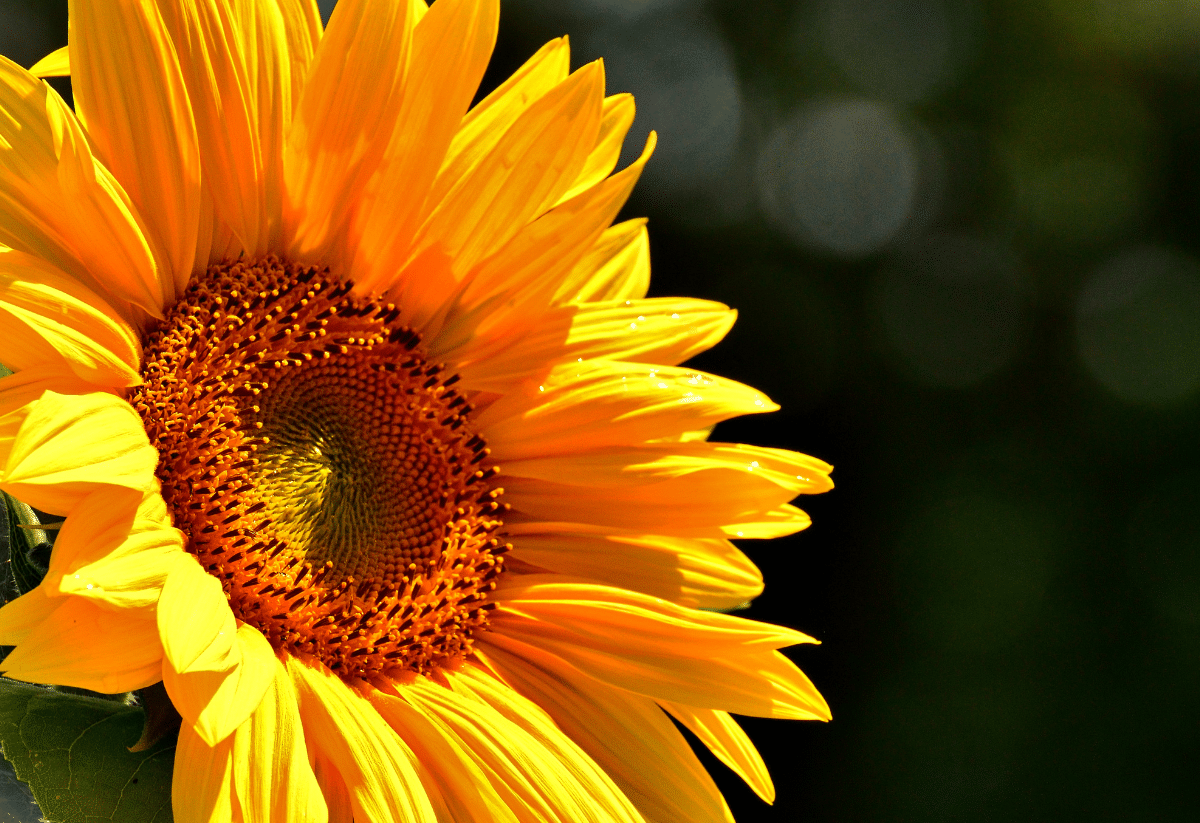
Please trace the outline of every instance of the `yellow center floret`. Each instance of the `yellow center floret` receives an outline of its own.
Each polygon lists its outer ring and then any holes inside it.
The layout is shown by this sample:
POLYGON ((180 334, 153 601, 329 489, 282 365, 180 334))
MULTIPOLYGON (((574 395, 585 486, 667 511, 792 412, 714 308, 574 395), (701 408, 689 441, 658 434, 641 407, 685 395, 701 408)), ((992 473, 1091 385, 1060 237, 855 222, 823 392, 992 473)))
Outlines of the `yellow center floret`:
POLYGON ((399 312, 393 305, 351 296, 351 285, 318 272, 270 259, 215 267, 192 284, 145 345, 144 382, 130 395, 160 456, 158 475, 176 526, 188 537, 188 550, 222 583, 236 617, 260 629, 275 648, 321 660, 342 678, 401 677, 446 665, 468 653, 473 634, 483 626, 505 547, 493 537, 502 507, 484 441, 469 431, 470 404, 452 386, 457 381, 423 359, 418 334, 397 323, 399 312))

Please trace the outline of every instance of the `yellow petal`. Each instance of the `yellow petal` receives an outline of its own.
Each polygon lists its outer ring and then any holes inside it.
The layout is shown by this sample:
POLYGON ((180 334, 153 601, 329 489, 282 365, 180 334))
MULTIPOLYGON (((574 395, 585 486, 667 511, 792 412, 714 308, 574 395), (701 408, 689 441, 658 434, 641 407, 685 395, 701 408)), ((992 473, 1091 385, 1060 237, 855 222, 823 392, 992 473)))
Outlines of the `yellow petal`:
POLYGON ((555 575, 523 575, 503 579, 494 596, 498 606, 497 615, 521 615, 539 623, 539 631, 547 637, 576 639, 598 648, 619 649, 621 644, 642 654, 673 654, 679 651, 681 644, 692 643, 705 652, 719 656, 734 651, 753 649, 771 650, 792 645, 815 642, 811 637, 792 629, 736 616, 684 607, 647 595, 615 587, 565 581, 555 575))
POLYGON ((172 811, 176 823, 234 823, 233 805, 232 776, 233 740, 227 739, 213 747, 188 725, 184 724, 180 730, 175 755, 172 783, 172 811))
POLYGON ((131 305, 153 316, 161 316, 164 294, 153 238, 149 238, 141 215, 109 171, 92 154, 90 143, 75 116, 53 89, 7 59, 0 57, 0 243, 40 258, 75 278, 97 294, 113 297, 113 306, 132 319, 131 305))
POLYGON ((475 429, 486 439, 496 460, 503 464, 514 460, 576 453, 650 441, 709 426, 743 414, 772 411, 779 407, 752 387, 692 370, 608 361, 592 360, 581 363, 568 363, 554 368, 537 386, 528 385, 501 398, 476 417, 475 429))
POLYGON ((45 585, 56 586, 59 593, 87 598, 103 609, 151 609, 158 603, 164 583, 176 559, 184 553, 182 534, 173 527, 160 495, 113 487, 102 487, 89 495, 70 512, 55 541, 45 585))
MULTIPOLYGON (((725 641, 719 649, 707 648, 702 639, 721 635, 711 629, 695 632, 673 620, 656 617, 653 613, 627 614, 621 627, 610 620, 602 631, 589 623, 597 609, 579 606, 569 615, 544 613, 538 605, 522 600, 520 614, 507 608, 498 609, 487 642, 520 655, 520 649, 510 647, 510 639, 544 650, 603 683, 662 701, 670 701, 753 716, 803 720, 828 720, 829 707, 807 677, 784 655, 759 643, 742 648, 725 641), (654 650, 641 649, 637 644, 644 637, 654 637, 654 650)), ((693 624, 703 624, 709 612, 698 612, 693 624)))
POLYGON ((562 37, 547 43, 504 82, 469 111, 462 121, 443 160, 443 164, 430 196, 432 202, 440 202, 451 189, 482 160, 527 108, 564 81, 569 74, 569 45, 566 37, 562 37))
POLYGON ((299 102, 300 92, 306 80, 307 68, 323 34, 323 25, 319 8, 316 0, 274 0, 284 19, 284 30, 288 43, 288 52, 294 64, 291 74, 294 86, 292 97, 293 103, 299 102))
POLYGON ((390 0, 344 0, 336 5, 327 29, 318 46, 284 148, 284 171, 287 196, 285 207, 285 240, 294 259, 345 268, 345 250, 339 246, 354 210, 346 205, 358 203, 386 148, 398 116, 404 77, 408 69, 412 30, 415 23, 412 4, 390 0))
POLYGON ((152 231, 164 254, 162 305, 170 305, 189 280, 196 259, 201 197, 201 172, 196 127, 175 46, 171 43, 157 4, 151 0, 116 0, 104 3, 69 0, 69 36, 75 106, 101 159, 120 181, 152 231))
POLYGON ((310 762, 299 712, 297 695, 290 676, 281 661, 273 660, 274 677, 262 701, 246 722, 237 729, 233 738, 233 779, 239 806, 246 821, 301 821, 305 823, 328 823, 328 809, 310 762))
POLYGON ((113 611, 100 608, 84 598, 67 597, 57 601, 60 605, 29 631, 0 666, 6 676, 30 682, 62 685, 108 693, 116 693, 144 688, 162 679, 162 651, 151 615, 140 611, 113 611))
POLYGON ((689 298, 649 298, 587 303, 577 307, 563 349, 565 359, 603 358, 669 365, 681 363, 717 344, 731 330, 738 313, 719 303, 689 298))
POLYGON ((163 588, 157 611, 158 630, 164 651, 163 682, 174 705, 181 715, 210 746, 225 739, 257 709, 274 679, 276 667, 273 649, 259 631, 248 624, 237 625, 219 581, 203 570, 191 554, 182 554, 176 558, 163 588))
POLYGON ((236 239, 235 252, 258 258, 269 251, 282 253, 282 159, 283 141, 311 59, 315 45, 310 2, 253 2, 249 0, 201 0, 187 4, 161 3, 165 26, 179 53, 180 65, 195 118, 205 187, 212 200, 212 219, 217 238, 215 246, 225 246, 220 234, 226 229, 236 239))
POLYGON ((775 789, 765 764, 753 743, 729 713, 710 709, 702 709, 664 701, 662 706, 688 728, 718 758, 742 778, 758 796, 768 803, 774 803, 775 789))
POLYGON ((82 380, 65 364, 60 363, 33 370, 23 370, 0 379, 0 456, 6 452, 24 420, 24 415, 11 414, 36 401, 48 390, 67 395, 83 395, 95 392, 95 386, 82 380))
POLYGON ((314 759, 313 769, 318 785, 327 804, 329 823, 354 823, 353 810, 349 791, 344 781, 333 765, 328 759, 317 754, 314 759))
POLYGON ((422 781, 437 797, 444 810, 439 812, 439 820, 444 816, 455 823, 468 823, 485 820, 500 823, 517 823, 515 812, 507 806, 492 786, 484 769, 478 764, 464 742, 439 721, 416 708, 403 698, 373 690, 369 698, 382 717, 413 751, 421 770, 422 781))
POLYGON ((492 620, 489 642, 504 647, 506 637, 540 648, 605 683, 654 698, 748 715, 797 718, 828 718, 828 707, 806 676, 776 650, 782 646, 816 641, 794 630, 723 614, 687 609, 652 597, 610 587, 564 582, 554 576, 527 575, 503 586, 496 596, 499 606, 492 620))
POLYGON ((522 227, 553 204, 568 189, 594 143, 600 120, 604 80, 602 65, 598 62, 586 65, 528 108, 471 171, 456 183, 436 205, 416 240, 414 255, 428 246, 440 246, 452 260, 456 272, 467 273, 479 262, 501 248, 522 227))
POLYGON ((150 445, 137 413, 124 401, 109 394, 64 395, 47 390, 38 400, 0 417, 0 487, 32 506, 48 513, 66 515, 99 486, 116 486, 149 493, 158 491, 158 481, 154 474, 158 459, 157 451, 150 445), (19 427, 11 438, 3 436, 18 420, 19 427))
POLYGON ((807 526, 807 518, 783 508, 796 494, 821 492, 831 487, 828 465, 807 456, 783 450, 732 444, 700 442, 668 443, 609 449, 580 455, 510 461, 505 464, 505 500, 526 518, 550 521, 569 521, 679 536, 764 538, 791 533, 807 526))
POLYGON ((618 162, 625 137, 634 119, 635 105, 633 95, 623 93, 605 98, 600 128, 596 144, 590 153, 572 187, 558 201, 564 202, 596 185, 610 174, 618 162))
POLYGON ((733 325, 737 313, 716 302, 682 298, 655 298, 612 302, 559 305, 540 315, 534 314, 523 329, 498 337, 494 352, 486 352, 482 360, 454 366, 467 387, 503 395, 519 389, 518 384, 525 380, 540 381, 554 364, 599 358, 668 365, 678 364, 718 343, 733 325))
POLYGON ((38 258, 25 253, 0 247, 0 322, 4 322, 5 336, 0 345, 0 361, 14 371, 62 360, 81 378, 104 388, 131 386, 140 382, 140 346, 136 332, 99 296, 38 258))
POLYGON ((645 219, 634 219, 612 226, 598 240, 564 280, 556 294, 556 301, 581 303, 592 301, 606 301, 644 298, 649 285, 650 269, 649 242, 645 219))
POLYGON ((301 716, 309 745, 332 763, 341 776, 349 793, 355 820, 370 821, 406 821, 410 823, 435 823, 434 811, 414 767, 414 755, 363 697, 322 667, 318 669, 290 657, 286 665, 299 694, 301 716))
POLYGON ((49 54, 40 60, 30 69, 30 73, 39 78, 70 76, 70 60, 68 47, 65 46, 49 54))
POLYGON ((519 656, 484 641, 477 647, 488 666, 521 695, 546 711, 559 727, 609 774, 648 821, 703 823, 721 823, 729 819, 721 794, 678 730, 653 700, 609 687, 570 667, 559 659, 524 644, 509 644, 521 650, 519 656))
POLYGON ((505 246, 470 273, 462 293, 450 309, 445 325, 427 344, 431 355, 454 363, 465 379, 485 376, 497 370, 496 359, 504 360, 512 341, 538 329, 541 317, 551 308, 553 296, 562 277, 613 220, 631 192, 657 141, 652 132, 640 157, 626 169, 546 213, 517 233, 505 246), (463 369, 468 362, 474 368, 463 369))
POLYGON ((481 81, 496 40, 499 0, 445 0, 431 8, 417 26, 413 36, 412 66, 405 80, 397 126, 371 185, 367 203, 359 210, 361 238, 350 277, 365 291, 382 291, 391 286, 396 273, 407 262, 413 237, 429 208, 425 196, 435 178, 446 151, 481 81))
POLYGON ((30 591, 0 607, 0 644, 12 646, 21 644, 36 627, 48 619, 63 601, 48 586, 40 585, 30 591))
POLYGON ((506 536, 513 546, 511 558, 548 571, 637 591, 690 607, 727 610, 741 606, 759 595, 763 589, 762 574, 747 557, 728 540, 629 534, 587 527, 573 524, 561 524, 542 533, 515 533, 509 527, 506 536))
POLYGON ((602 769, 556 727, 551 719, 540 709, 492 677, 469 668, 447 675, 451 689, 421 679, 404 687, 403 696, 455 738, 487 776, 492 787, 519 820, 538 820, 567 823, 640 823, 641 817, 602 769))

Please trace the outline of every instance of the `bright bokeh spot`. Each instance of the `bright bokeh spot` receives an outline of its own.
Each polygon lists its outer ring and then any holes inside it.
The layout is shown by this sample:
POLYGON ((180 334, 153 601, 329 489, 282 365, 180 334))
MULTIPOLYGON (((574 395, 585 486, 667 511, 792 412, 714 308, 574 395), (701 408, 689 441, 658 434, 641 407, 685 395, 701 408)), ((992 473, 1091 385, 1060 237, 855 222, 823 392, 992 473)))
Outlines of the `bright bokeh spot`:
POLYGON ((1153 123, 1142 101, 1126 88, 1060 81, 1039 83, 1024 89, 1007 109, 1005 133, 999 144, 1018 225, 1054 241, 1093 242, 1131 229, 1143 214, 1152 181, 1153 123))
POLYGON ((949 0, 825 0, 816 9, 815 24, 823 49, 843 74, 865 91, 898 102, 917 101, 953 84, 972 55, 976 36, 977 10, 974 3, 949 0))
POLYGON ((730 168, 741 131, 742 95, 729 48, 710 22, 699 16, 659 17, 649 23, 642 17, 635 23, 613 25, 583 39, 586 54, 604 54, 608 93, 632 92, 637 104, 637 119, 626 140, 622 162, 631 162, 640 151, 650 130, 658 131, 659 140, 652 163, 647 165, 638 187, 650 196, 680 197, 720 185, 730 168))
POLYGON ((1125 252, 1096 271, 1084 286, 1076 302, 1076 341, 1079 354, 1091 375, 1116 396, 1130 403, 1153 405, 1169 404, 1190 397, 1200 386, 1200 263, 1191 257, 1159 247, 1142 247, 1125 252))
POLYGON ((852 258, 868 255, 887 244, 909 220, 918 188, 919 160, 917 145, 907 129, 887 106, 869 100, 833 100, 809 106, 771 135, 758 159, 757 178, 761 204, 770 219, 799 243, 840 256, 852 258))

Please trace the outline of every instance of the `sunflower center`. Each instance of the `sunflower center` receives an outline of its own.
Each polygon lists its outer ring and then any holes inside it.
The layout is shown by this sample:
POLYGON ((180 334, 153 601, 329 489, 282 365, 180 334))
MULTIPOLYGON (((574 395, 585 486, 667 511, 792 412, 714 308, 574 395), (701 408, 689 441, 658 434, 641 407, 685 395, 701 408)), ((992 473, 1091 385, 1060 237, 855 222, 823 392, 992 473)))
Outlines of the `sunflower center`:
POLYGON ((145 345, 144 383, 130 395, 160 456, 158 475, 176 526, 188 536, 188 548, 223 585, 236 617, 259 628, 275 648, 318 658, 345 679, 422 673, 451 663, 469 652, 472 635, 486 624, 487 598, 502 567, 503 546, 493 537, 502 508, 484 441, 469 431, 470 404, 452 386, 457 380, 423 359, 418 335, 398 323, 395 306, 350 295, 350 284, 272 259, 214 267, 194 282, 145 345))

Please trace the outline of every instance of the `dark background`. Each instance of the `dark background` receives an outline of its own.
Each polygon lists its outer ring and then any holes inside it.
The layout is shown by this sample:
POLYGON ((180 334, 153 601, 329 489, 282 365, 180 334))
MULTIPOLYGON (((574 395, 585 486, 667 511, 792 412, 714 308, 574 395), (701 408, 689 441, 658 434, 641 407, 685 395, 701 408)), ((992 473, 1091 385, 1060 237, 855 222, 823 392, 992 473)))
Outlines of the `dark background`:
MULTIPOLYGON (((829 724, 745 720, 774 775, 780 798, 768 808, 715 760, 707 759, 739 821, 1200 820, 1200 468, 1200 241, 1200 5, 1184 0, 758 0, 507 0, 490 88, 548 39, 567 32, 579 63, 604 55, 611 91, 632 91, 640 104, 629 154, 656 128, 660 145, 627 212, 650 217, 656 295, 706 296, 740 308, 740 321, 727 340, 695 365, 758 386, 785 407, 777 414, 723 424, 714 437, 798 449, 835 463, 837 490, 802 502, 816 524, 794 538, 744 546, 766 574, 767 590, 747 615, 800 628, 825 642, 792 654, 827 696, 836 718, 829 724)), ((0 0, 0 51, 27 66, 65 40, 65 1, 0 0)))

